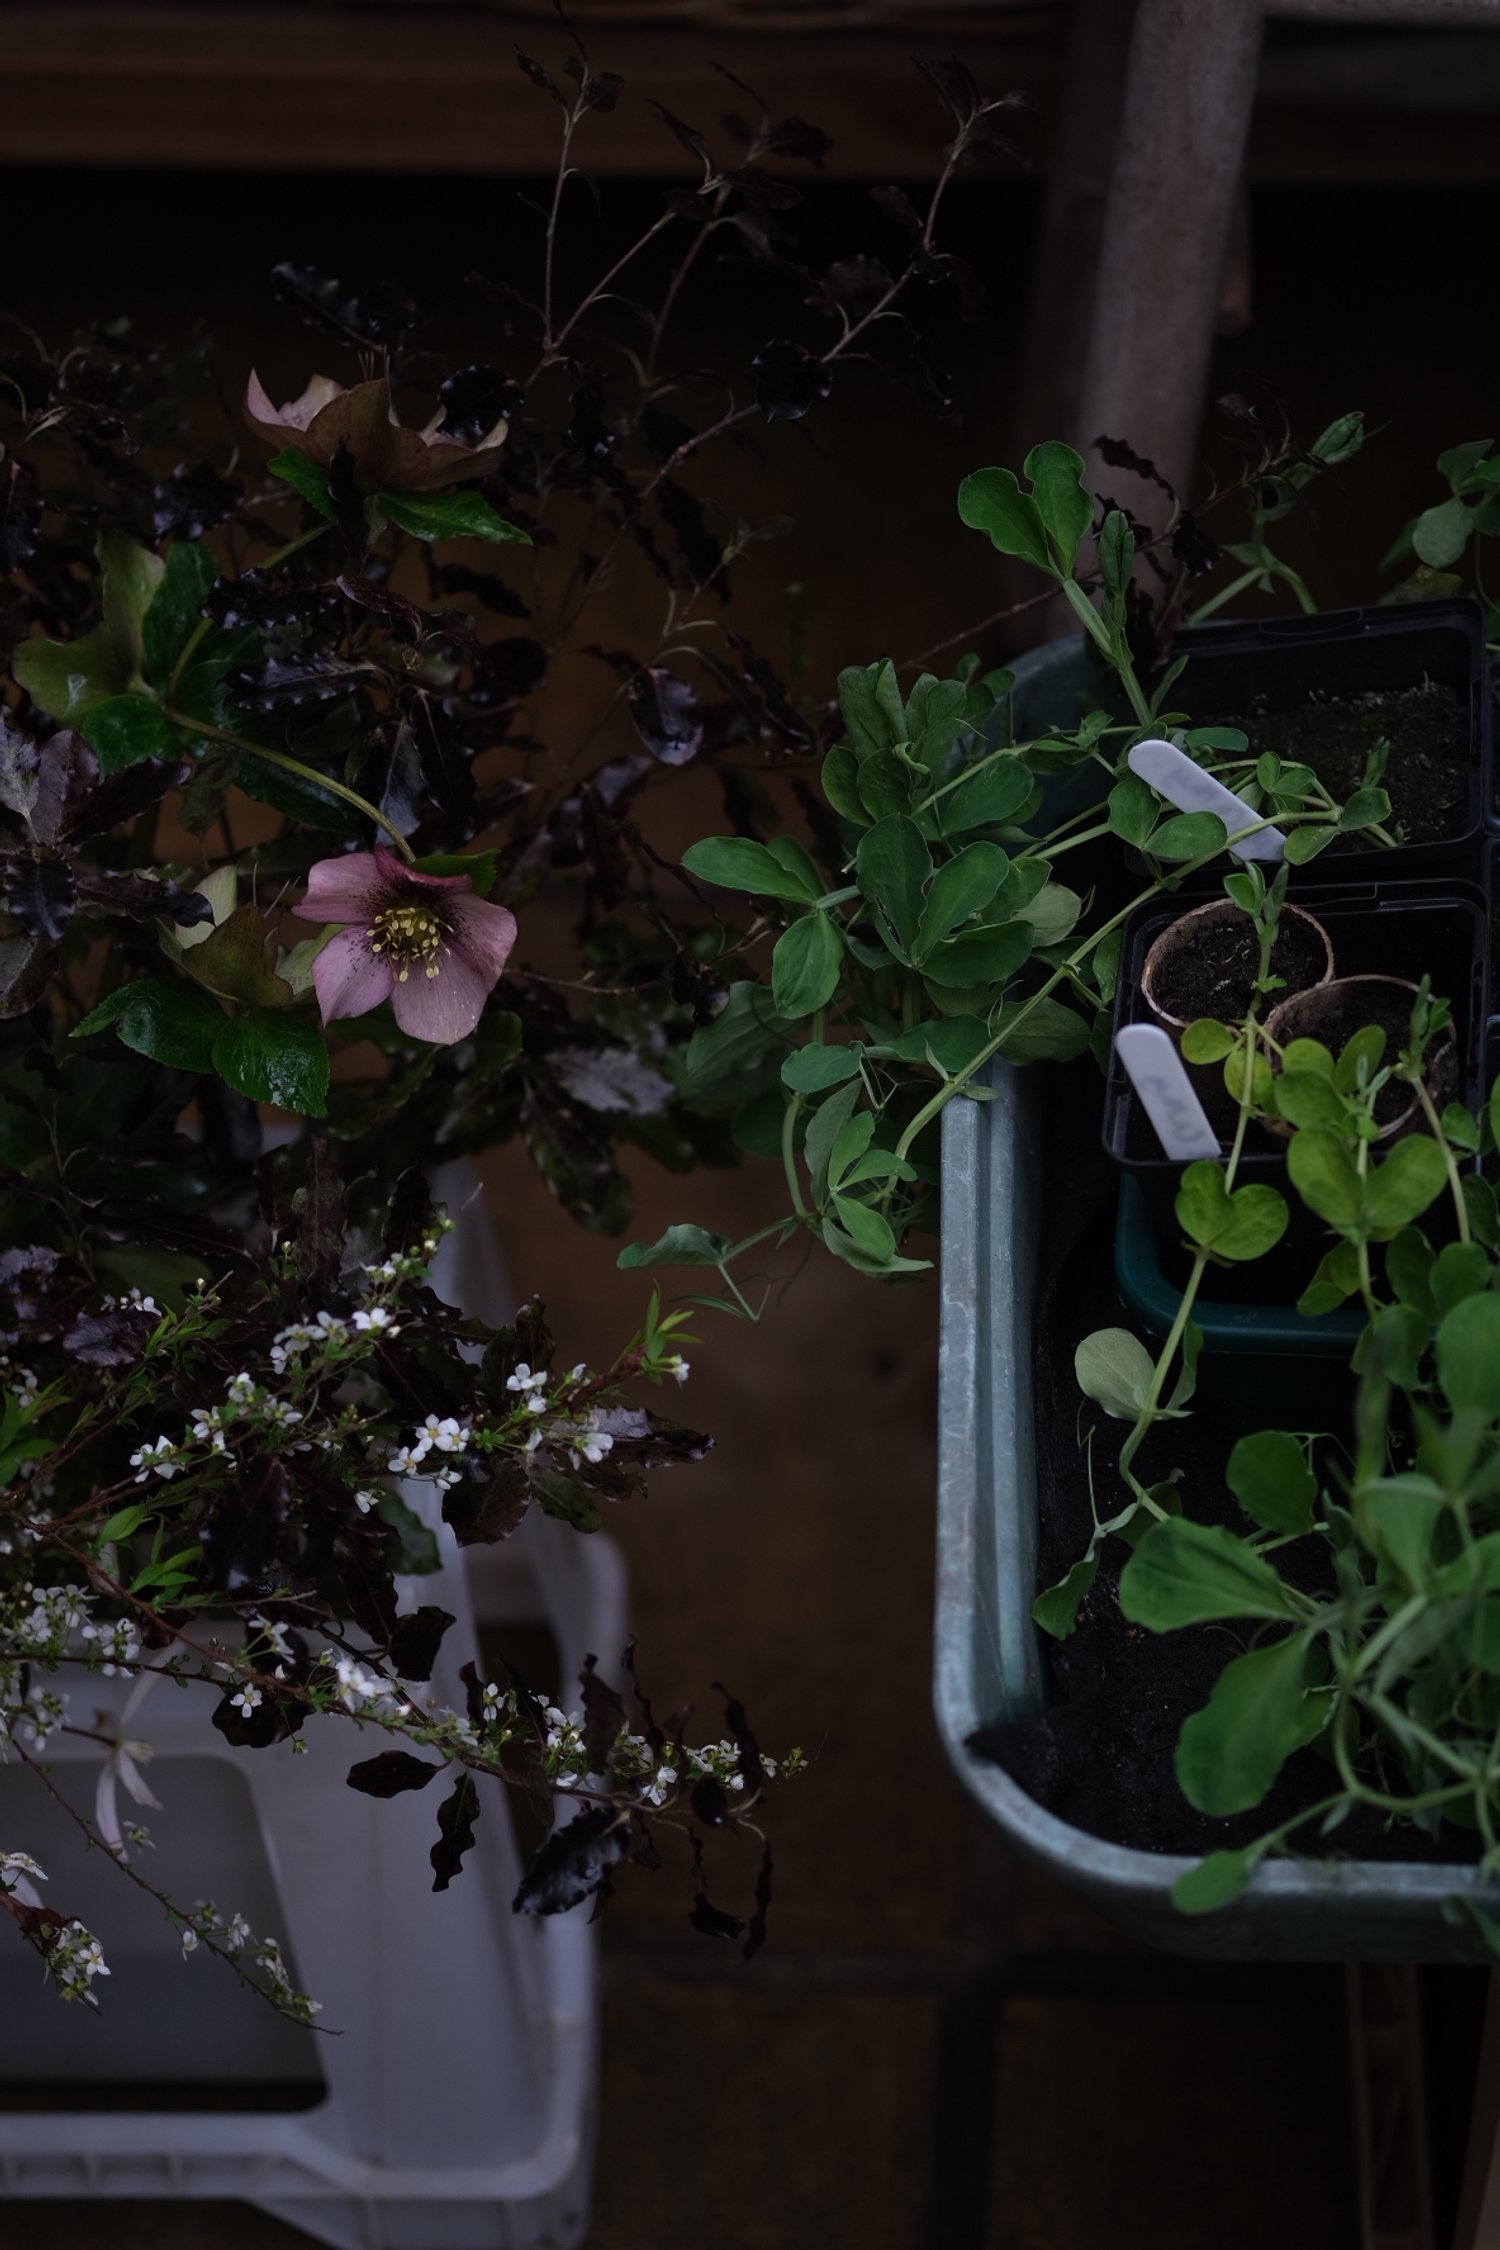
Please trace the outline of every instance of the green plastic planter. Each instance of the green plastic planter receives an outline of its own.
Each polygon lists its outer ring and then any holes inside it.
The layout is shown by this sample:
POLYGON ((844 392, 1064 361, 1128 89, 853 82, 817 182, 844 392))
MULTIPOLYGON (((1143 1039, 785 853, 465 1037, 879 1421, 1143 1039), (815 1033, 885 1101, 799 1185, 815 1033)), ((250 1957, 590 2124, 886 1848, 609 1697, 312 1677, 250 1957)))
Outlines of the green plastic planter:
MULTIPOLYGON (((1444 1904, 1465 1894, 1500 1913, 1500 1888, 1463 1865, 1281 1859, 1264 1863, 1238 1901, 1213 1916, 1185 1918, 1171 1905, 1170 1886, 1192 1861, 1119 1846, 1092 1836, 1045 1810, 1002 1768, 967 1748, 976 1730, 1033 1716, 1046 1702, 1045 1670, 1030 1608, 1036 1586, 1039 1518, 1032 1379, 1036 1303, 1047 1250, 1048 1218, 1042 1202, 1043 1081, 1037 1072, 996 1065, 989 1076, 993 1100, 951 1102, 944 1117, 938 1542, 935 1635, 935 1706, 941 1736, 962 1783, 1015 1850, 1108 1911, 1137 1934, 1174 1951, 1231 1958, 1485 1960, 1478 1934, 1449 1920, 1444 1904)), ((1084 673, 1081 643, 1052 644, 1017 668, 1017 732, 1070 719, 1084 673)))

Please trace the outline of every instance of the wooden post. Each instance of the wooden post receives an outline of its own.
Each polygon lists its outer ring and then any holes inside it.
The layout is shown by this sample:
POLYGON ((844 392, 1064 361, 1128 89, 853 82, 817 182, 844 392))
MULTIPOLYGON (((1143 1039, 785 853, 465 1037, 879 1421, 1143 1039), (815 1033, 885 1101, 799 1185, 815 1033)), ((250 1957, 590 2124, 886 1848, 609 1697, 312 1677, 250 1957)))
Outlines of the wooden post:
POLYGON ((1491 1973, 1476 2080, 1466 2159, 1452 2250, 1500 2250, 1500 1972, 1491 1973))
MULTIPOLYGON (((1078 439, 1085 448, 1102 434, 1124 438, 1185 493, 1190 483, 1218 313, 1223 272, 1255 95, 1262 25, 1262 0, 1138 0, 1103 235, 1095 310, 1081 393, 1078 439)), ((1147 520, 1161 521, 1161 492, 1111 471, 1111 490, 1147 520)))
POLYGON ((1361 2250, 1434 2250, 1430 2173, 1422 2060, 1422 2029, 1418 1970, 1410 1963, 1354 1963, 1346 1968, 1345 1981, 1358 2178, 1361 2250))

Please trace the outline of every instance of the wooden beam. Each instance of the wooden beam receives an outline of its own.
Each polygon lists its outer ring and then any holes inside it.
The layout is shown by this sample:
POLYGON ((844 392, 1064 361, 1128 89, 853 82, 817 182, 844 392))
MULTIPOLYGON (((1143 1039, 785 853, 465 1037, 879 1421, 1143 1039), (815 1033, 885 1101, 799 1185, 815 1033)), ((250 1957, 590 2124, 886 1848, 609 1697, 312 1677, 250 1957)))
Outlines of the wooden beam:
MULTIPOLYGON (((226 0, 189 8, 118 3, 114 5, 6 5, 0 35, 5 91, 0 153, 9 163, 513 173, 548 173, 556 162, 558 110, 517 69, 518 42, 555 66, 564 48, 554 24, 486 9, 368 9, 334 14, 304 6, 239 7, 226 0)), ((714 65, 725 65, 755 86, 776 112, 806 116, 834 138, 830 174, 869 179, 925 178, 939 165, 948 122, 911 58, 918 53, 959 51, 989 93, 1020 89, 1045 101, 1056 76, 1055 37, 1045 28, 1050 9, 990 7, 968 29, 840 30, 765 36, 700 21, 586 27, 595 67, 620 71, 627 83, 618 112, 588 123, 577 160, 603 173, 692 177, 695 165, 648 106, 648 96, 693 121, 711 124, 725 108, 745 106, 714 65)), ((995 157, 984 168, 1015 178, 1015 165, 995 157)))

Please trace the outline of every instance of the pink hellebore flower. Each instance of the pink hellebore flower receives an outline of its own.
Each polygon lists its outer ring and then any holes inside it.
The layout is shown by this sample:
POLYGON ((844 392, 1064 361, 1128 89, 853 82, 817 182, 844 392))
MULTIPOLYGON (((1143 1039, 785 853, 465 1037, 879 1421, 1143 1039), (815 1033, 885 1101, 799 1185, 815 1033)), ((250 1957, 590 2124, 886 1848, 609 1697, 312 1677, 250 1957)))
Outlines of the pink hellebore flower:
POLYGON ((324 1023, 365 1013, 389 997, 398 1026, 412 1036, 436 1044, 452 1044, 472 1033, 515 942, 517 924, 508 909, 475 896, 468 876, 435 877, 410 868, 379 846, 374 851, 326 859, 310 867, 305 898, 293 911, 304 920, 350 924, 315 957, 312 974, 324 1023))
POLYGON ((346 388, 325 376, 314 374, 301 396, 277 408, 252 371, 243 404, 247 420, 274 447, 294 446, 324 466, 344 443, 371 488, 424 492, 487 474, 501 452, 508 424, 502 416, 475 446, 440 434, 441 413, 419 433, 396 419, 388 381, 382 378, 346 388))

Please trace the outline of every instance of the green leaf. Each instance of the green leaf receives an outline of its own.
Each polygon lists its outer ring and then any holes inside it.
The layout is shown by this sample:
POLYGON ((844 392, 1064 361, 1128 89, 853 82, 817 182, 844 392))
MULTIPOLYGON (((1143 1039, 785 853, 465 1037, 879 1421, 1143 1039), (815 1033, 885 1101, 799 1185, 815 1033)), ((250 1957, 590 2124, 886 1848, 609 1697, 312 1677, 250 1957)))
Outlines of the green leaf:
POLYGON ((1289 1146, 1287 1162, 1289 1176, 1305 1204, 1320 1218, 1355 1240, 1361 1231, 1363 1199, 1359 1175, 1341 1140, 1329 1129, 1318 1127, 1297 1132, 1289 1146))
POLYGON ((226 1021, 222 1010, 198 986, 178 977, 151 977, 121 987, 99 1004, 72 1032, 74 1038, 86 1037, 113 1023, 121 1041, 132 1050, 174 1068, 208 1074, 214 1067, 213 1046, 226 1021))
POLYGON ((900 948, 900 958, 909 959, 925 905, 925 887, 933 872, 929 850, 914 822, 902 815, 892 814, 877 821, 860 840, 855 863, 856 880, 862 895, 875 909, 900 948))
POLYGON ((937 801, 936 808, 943 833, 954 836, 978 827, 1005 824, 1013 820, 1032 794, 1034 782, 1030 769, 1019 755, 1008 753, 980 766, 937 801))
POLYGON ((1341 1050, 1334 1068, 1334 1083, 1341 1092, 1354 1093, 1369 1082, 1381 1064, 1386 1048, 1386 1033, 1381 1025, 1370 1023, 1362 1026, 1352 1035, 1341 1050))
POLYGON ((1335 1310, 1359 1289, 1358 1253, 1352 1243, 1345 1241, 1337 1244, 1323 1256, 1310 1282, 1296 1302, 1296 1309, 1304 1318, 1315 1318, 1335 1310))
POLYGON ((1213 1018, 1200 1018, 1184 1027, 1180 1043, 1182 1056, 1187 1062, 1197 1065, 1210 1065, 1224 1060, 1235 1051, 1236 1043, 1235 1034, 1229 1026, 1213 1018))
POLYGON ((1424 1236, 1414 1228, 1407 1228, 1396 1235, 1385 1247, 1386 1281, 1397 1300, 1413 1308, 1428 1322, 1434 1322, 1439 1316, 1432 1289, 1434 1255, 1424 1236))
POLYGON ((1004 1002, 993 1019, 992 1034, 1000 1039, 998 1052, 1010 1062, 1069 1061, 1083 1053, 1089 1045, 1090 1027, 1076 1012, 1048 996, 1035 999, 1004 1002))
POLYGON ((1420 1216, 1447 1186, 1447 1171, 1442 1147, 1428 1136, 1412 1134, 1397 1142, 1389 1156, 1368 1175, 1365 1185, 1365 1203, 1370 1223, 1381 1230, 1404 1228, 1420 1216))
POLYGON ((919 777, 896 750, 883 749, 872 752, 864 759, 859 771, 858 786, 865 819, 874 821, 911 812, 919 777))
POLYGON ((988 1043, 991 1036, 987 1022, 967 1014, 938 1019, 919 1024, 879 1047, 875 1053, 918 1064, 928 1063, 948 1075, 964 1069, 988 1043))
POLYGON ((98 705, 122 694, 129 684, 129 667, 107 630, 102 626, 68 643, 58 643, 35 637, 22 640, 10 656, 10 669, 14 678, 42 710, 59 722, 76 723, 98 705))
POLYGON ((826 753, 820 775, 823 792, 833 809, 843 817, 862 827, 868 824, 869 817, 859 792, 859 765, 855 754, 849 746, 841 743, 835 745, 826 753))
POLYGON ((619 1269, 632 1270, 662 1266, 718 1266, 729 1253, 732 1246, 729 1237, 713 1233, 690 1223, 670 1225, 654 1244, 631 1244, 619 1253, 616 1263, 619 1269))
POLYGON ((234 769, 234 781, 249 797, 304 825, 345 835, 361 834, 364 826, 363 817, 341 799, 247 751, 241 750, 234 769))
POLYGON ((1183 1914, 1194 1915, 1217 1911, 1239 1897, 1258 1863, 1260 1852, 1253 1846, 1234 1850, 1224 1849, 1211 1852, 1174 1882, 1171 1893, 1174 1906, 1183 1914))
POLYGON ((1385 820, 1391 813, 1391 802, 1386 790, 1375 787, 1363 787, 1355 791, 1340 810, 1336 826, 1340 832, 1350 832, 1369 827, 1385 820))
POLYGON ((1193 1241, 1222 1258, 1240 1262, 1261 1257, 1282 1238, 1289 1216, 1285 1199, 1275 1190, 1258 1182, 1227 1193, 1223 1173, 1215 1161, 1201 1160, 1185 1167, 1175 1201, 1175 1212, 1179 1224, 1193 1241))
POLYGON ((1074 1352, 1074 1373, 1080 1389, 1112 1416, 1134 1423, 1145 1401, 1156 1369, 1151 1354, 1132 1333, 1119 1327, 1096 1331, 1081 1341, 1074 1352))
POLYGON ((841 709, 854 749, 862 758, 872 752, 889 749, 906 737, 906 720, 894 664, 887 658, 867 667, 849 667, 839 673, 838 694, 841 709))
POLYGON ((1185 1797, 1201 1812, 1218 1818, 1245 1811, 1262 1801, 1287 1758, 1326 1723, 1324 1700, 1307 1696, 1305 1681, 1308 1647, 1303 1635, 1294 1634, 1232 1660, 1219 1675, 1207 1705, 1183 1722, 1175 1757, 1175 1771, 1185 1797))
POLYGON ((1455 494, 1468 487, 1474 470, 1487 458, 1493 442, 1489 437, 1479 440, 1467 441, 1446 450, 1437 458, 1436 467, 1449 483, 1455 494))
POLYGON ((1432 1270, 1432 1291, 1437 1315, 1440 1319, 1466 1298, 1480 1293, 1489 1288, 1492 1268, 1486 1251, 1478 1243, 1461 1241, 1446 1244, 1439 1253, 1432 1270))
POLYGON ((1060 571, 1071 574, 1080 542, 1093 525, 1093 501, 1082 485, 1084 460, 1072 447, 1051 439, 1033 447, 1023 462, 1023 473, 1031 481, 1033 502, 1052 544, 1060 571))
POLYGON ((776 1013, 769 989, 748 979, 732 985, 726 1004, 711 1022, 694 1030, 686 1048, 683 1064, 683 1093, 688 1102, 708 1116, 734 1109, 775 1080, 778 1057, 791 1027, 776 1013))
POLYGON ((863 1089, 861 1081, 856 1080, 832 1095, 815 1110, 807 1129, 804 1154, 812 1186, 814 1203, 821 1205, 826 1197, 830 1164, 835 1147, 853 1116, 863 1089))
POLYGON ((1457 561, 1465 549, 1474 526, 1474 513, 1463 499, 1455 495, 1423 511, 1417 519, 1412 531, 1412 544, 1419 559, 1432 568, 1443 569, 1457 561))
POLYGON ((160 691, 165 691, 179 656, 202 621, 202 604, 219 574, 212 553, 198 540, 178 539, 166 557, 165 570, 145 612, 141 628, 145 677, 160 691))
POLYGON ((1273 1097, 1277 1114, 1298 1127, 1339 1127, 1346 1121, 1346 1104, 1327 1075, 1314 1071, 1284 1069, 1273 1081, 1273 1097))
POLYGON ((1152 857, 1168 862, 1188 861, 1214 852, 1223 847, 1229 832, 1221 818, 1214 813, 1197 812, 1177 815, 1164 821, 1147 840, 1145 848, 1152 857))
POLYGON ((785 1057, 780 1070, 783 1083, 798 1092, 816 1092, 845 1081, 857 1074, 860 1067, 858 1051, 849 1046, 813 1043, 794 1050, 785 1057))
POLYGON ((104 533, 95 544, 102 575, 102 604, 104 627, 119 652, 128 679, 134 680, 142 671, 144 660, 144 619, 167 571, 164 560, 121 533, 104 533))
POLYGON ((1033 948, 1033 932, 1028 922, 1019 919, 996 928, 967 929, 942 943, 922 965, 923 973, 934 984, 959 991, 1004 984, 1028 958, 1033 948))
POLYGON ((845 1194, 834 1194, 833 1207, 844 1230, 866 1256, 883 1264, 893 1256, 895 1251, 895 1238, 891 1227, 880 1213, 845 1194))
POLYGON ((329 494, 327 471, 298 448, 288 447, 273 457, 268 464, 269 473, 293 486, 318 513, 329 520, 334 520, 336 511, 329 494))
POLYGON ((276 952, 274 932, 256 905, 248 902, 227 915, 198 942, 181 950, 181 963, 187 975, 216 994, 251 1007, 285 1007, 295 998, 291 987, 272 967, 276 952))
POLYGON ((1082 912, 1083 902, 1079 894, 1066 885, 1048 881, 1025 907, 1018 910, 1021 918, 1030 924, 1034 946, 1039 949, 1059 943, 1071 934, 1082 912))
POLYGON ((1488 1292, 1459 1301, 1442 1319, 1436 1333, 1436 1359, 1439 1381, 1452 1411, 1470 1410, 1492 1420, 1500 1416, 1500 1296, 1488 1292))
POLYGON ((157 700, 147 695, 125 694, 94 705, 83 720, 81 731, 96 755, 102 773, 113 773, 150 759, 183 762, 186 748, 168 723, 157 700))
POLYGON ((993 843, 980 841, 968 845, 934 874, 926 896, 912 949, 913 962, 920 966, 933 948, 990 903, 1009 869, 1007 854, 993 843))
POLYGON ((1227 1530, 1182 1518, 1172 1518, 1152 1526, 1124 1569, 1120 1584, 1120 1606, 1127 1619, 1161 1633, 1188 1624, 1245 1618, 1300 1621, 1302 1612, 1296 1597, 1282 1582, 1273 1567, 1227 1530))
POLYGON ((474 895, 487 899, 492 893, 498 869, 498 850, 492 849, 474 853, 432 853, 415 859, 412 864, 417 872, 440 877, 468 875, 474 895))
POLYGON ((1302 1534, 1312 1530, 1317 1484, 1302 1446, 1288 1431, 1270 1429, 1240 1438, 1230 1453, 1226 1480, 1245 1512, 1260 1526, 1279 1533, 1302 1534))
POLYGON ((1128 513, 1120 508, 1114 507, 1107 510, 1103 519, 1098 544, 1098 556, 1101 572, 1107 592, 1116 601, 1122 600, 1131 579, 1136 553, 1135 537, 1128 513))
POLYGON ((683 854, 682 865, 687 871, 716 886, 808 904, 820 897, 822 885, 784 866, 765 845, 741 836, 701 839, 683 854))
POLYGON ((1287 835, 1284 858, 1293 865, 1307 864, 1334 840, 1337 831, 1331 826, 1305 823, 1293 827, 1287 835))
POLYGON ((1040 511, 1034 498, 1023 492, 1012 470, 995 467, 978 470, 965 478, 959 488, 957 506, 962 523, 986 534, 999 552, 1023 559, 1056 576, 1040 511))
POLYGON ((229 1086, 255 1100, 272 1104, 293 1114, 321 1117, 325 1114, 329 1069, 328 1051, 319 1025, 286 1010, 255 1009, 230 1021, 222 1021, 213 1046, 213 1067, 229 1086))
POLYGON ((815 911, 798 918, 780 935, 772 956, 772 996, 778 1013, 794 1021, 811 1015, 826 1004, 837 987, 843 956, 843 943, 838 925, 828 915, 815 911))
POLYGON ((1110 829, 1127 843, 1138 848, 1144 846, 1157 819, 1159 804, 1155 793, 1142 778, 1133 773, 1128 773, 1111 789, 1107 802, 1110 829))
POLYGON ((532 543, 531 533, 502 517, 482 494, 472 490, 447 490, 423 494, 378 492, 376 501, 382 515, 398 529, 428 543, 456 537, 474 538, 491 543, 532 543))
POLYGON ((1102 1543, 1096 1538, 1085 1553, 1071 1566, 1062 1579, 1040 1593, 1033 1599, 1031 1615, 1036 1625, 1054 1639, 1065 1640, 1075 1628, 1078 1609, 1092 1587, 1100 1565, 1102 1543))
POLYGON ((1445 1506, 1443 1488, 1432 1478, 1416 1473, 1379 1479, 1361 1487, 1355 1495, 1355 1518, 1365 1544, 1392 1566, 1409 1589, 1419 1588, 1426 1578, 1432 1537, 1445 1506))

